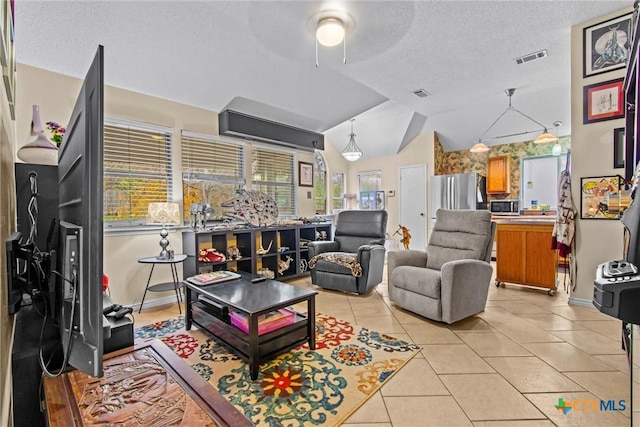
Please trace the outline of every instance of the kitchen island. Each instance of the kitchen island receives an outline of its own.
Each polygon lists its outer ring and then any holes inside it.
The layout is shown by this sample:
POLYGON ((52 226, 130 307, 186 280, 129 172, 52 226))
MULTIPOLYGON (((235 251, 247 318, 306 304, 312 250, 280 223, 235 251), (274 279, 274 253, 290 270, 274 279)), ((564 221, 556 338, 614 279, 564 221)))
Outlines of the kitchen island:
POLYGON ((496 245, 496 286, 507 283, 545 289, 552 296, 557 288, 557 251, 552 248, 552 234, 555 218, 548 216, 542 215, 538 216, 522 216, 506 218, 497 218, 496 245))

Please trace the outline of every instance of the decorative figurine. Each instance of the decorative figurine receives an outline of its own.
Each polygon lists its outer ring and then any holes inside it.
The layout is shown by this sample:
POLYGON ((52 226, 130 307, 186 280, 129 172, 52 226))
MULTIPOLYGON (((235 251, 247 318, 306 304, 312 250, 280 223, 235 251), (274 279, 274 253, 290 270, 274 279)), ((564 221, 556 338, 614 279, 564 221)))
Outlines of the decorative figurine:
POLYGON ((203 249, 199 251, 199 255, 198 260, 201 262, 206 262, 213 263, 222 262, 226 261, 226 257, 222 254, 218 252, 214 247, 209 249, 203 249))
POLYGON ((267 254, 272 246, 273 242, 273 240, 271 240, 267 249, 264 249, 261 241, 260 248, 256 250, 256 252, 258 255, 262 255, 267 254))
POLYGON ((237 260, 242 258, 241 254, 238 247, 236 246, 232 246, 227 249, 227 258, 230 260, 237 260))
POLYGON ((404 246, 405 250, 408 250, 411 238, 410 230, 407 228, 401 225, 399 225, 399 229, 394 233, 394 237, 396 234, 400 234, 401 231, 402 233, 402 237, 401 242, 404 246))
POLYGON ((268 268, 261 268, 257 270, 257 274, 261 276, 265 277, 269 279, 274 279, 275 277, 275 273, 271 270, 268 268))
POLYGON ((258 191, 253 190, 249 191, 245 190, 239 190, 237 196, 232 199, 222 203, 220 206, 233 209, 225 214, 231 217, 242 220, 255 227, 265 227, 276 223, 278 215, 278 208, 276 203, 273 198, 266 194, 258 191))
POLYGON ((285 260, 279 260, 278 263, 279 267, 278 268, 278 274, 283 275, 285 271, 289 269, 291 261, 294 260, 289 256, 287 256, 285 260))

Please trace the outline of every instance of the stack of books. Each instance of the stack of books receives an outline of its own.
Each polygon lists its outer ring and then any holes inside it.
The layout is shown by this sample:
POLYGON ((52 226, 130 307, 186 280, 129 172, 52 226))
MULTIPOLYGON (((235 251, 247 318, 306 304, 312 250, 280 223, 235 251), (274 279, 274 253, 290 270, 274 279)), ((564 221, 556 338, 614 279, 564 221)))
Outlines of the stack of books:
MULTIPOLYGON (((258 321, 258 335, 262 335, 293 323, 295 316, 295 312, 287 308, 276 310, 259 316, 258 321)), ((244 314, 232 311, 230 314, 231 324, 248 334, 249 332, 249 318, 244 314)))
POLYGON ((204 273, 194 276, 187 278, 187 281, 193 284, 198 285, 206 285, 220 282, 228 280, 235 279, 240 277, 240 275, 234 272, 228 271, 211 271, 213 272, 204 273))

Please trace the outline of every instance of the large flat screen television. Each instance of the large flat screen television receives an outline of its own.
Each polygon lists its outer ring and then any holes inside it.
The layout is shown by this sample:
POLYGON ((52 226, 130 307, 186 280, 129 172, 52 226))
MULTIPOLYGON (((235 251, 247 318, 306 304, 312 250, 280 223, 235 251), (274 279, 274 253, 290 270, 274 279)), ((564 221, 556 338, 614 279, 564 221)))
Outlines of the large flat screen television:
POLYGON ((102 295, 103 259, 103 98, 103 47, 99 46, 94 59, 85 78, 69 121, 66 134, 59 148, 58 161, 58 183, 59 243, 57 265, 61 277, 57 279, 56 293, 58 298, 57 311, 61 339, 66 361, 72 366, 90 375, 99 377, 103 375, 103 299, 102 295))

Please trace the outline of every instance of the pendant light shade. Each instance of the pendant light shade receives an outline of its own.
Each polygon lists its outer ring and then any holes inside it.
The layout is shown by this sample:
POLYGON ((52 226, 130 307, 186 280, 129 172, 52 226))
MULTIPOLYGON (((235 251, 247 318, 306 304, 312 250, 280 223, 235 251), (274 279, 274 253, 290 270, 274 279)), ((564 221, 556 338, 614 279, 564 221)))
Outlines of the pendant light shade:
POLYGON ((543 133, 536 138, 533 142, 536 144, 542 144, 555 142, 559 139, 551 133, 549 133, 546 128, 543 133))
POLYGON ((40 119, 39 109, 39 105, 33 105, 32 110, 32 118, 29 142, 20 148, 17 153, 18 158, 28 163, 48 165, 57 165, 58 157, 58 149, 53 143, 46 138, 40 119))
POLYGON ((355 161, 359 159, 363 154, 362 150, 357 146, 355 139, 355 135, 353 131, 353 123, 356 119, 351 119, 351 132, 349 135, 349 141, 347 145, 342 152, 342 156, 349 161, 355 161))
POLYGON ((489 148, 483 143, 479 140, 470 150, 470 152, 475 153, 481 153, 489 151, 489 148))
POLYGON ((552 123, 556 130, 555 141, 555 143, 552 148, 552 155, 557 156, 561 155, 562 151, 562 147, 559 142, 558 135, 559 135, 558 128, 562 125, 562 121, 556 121, 552 123))

